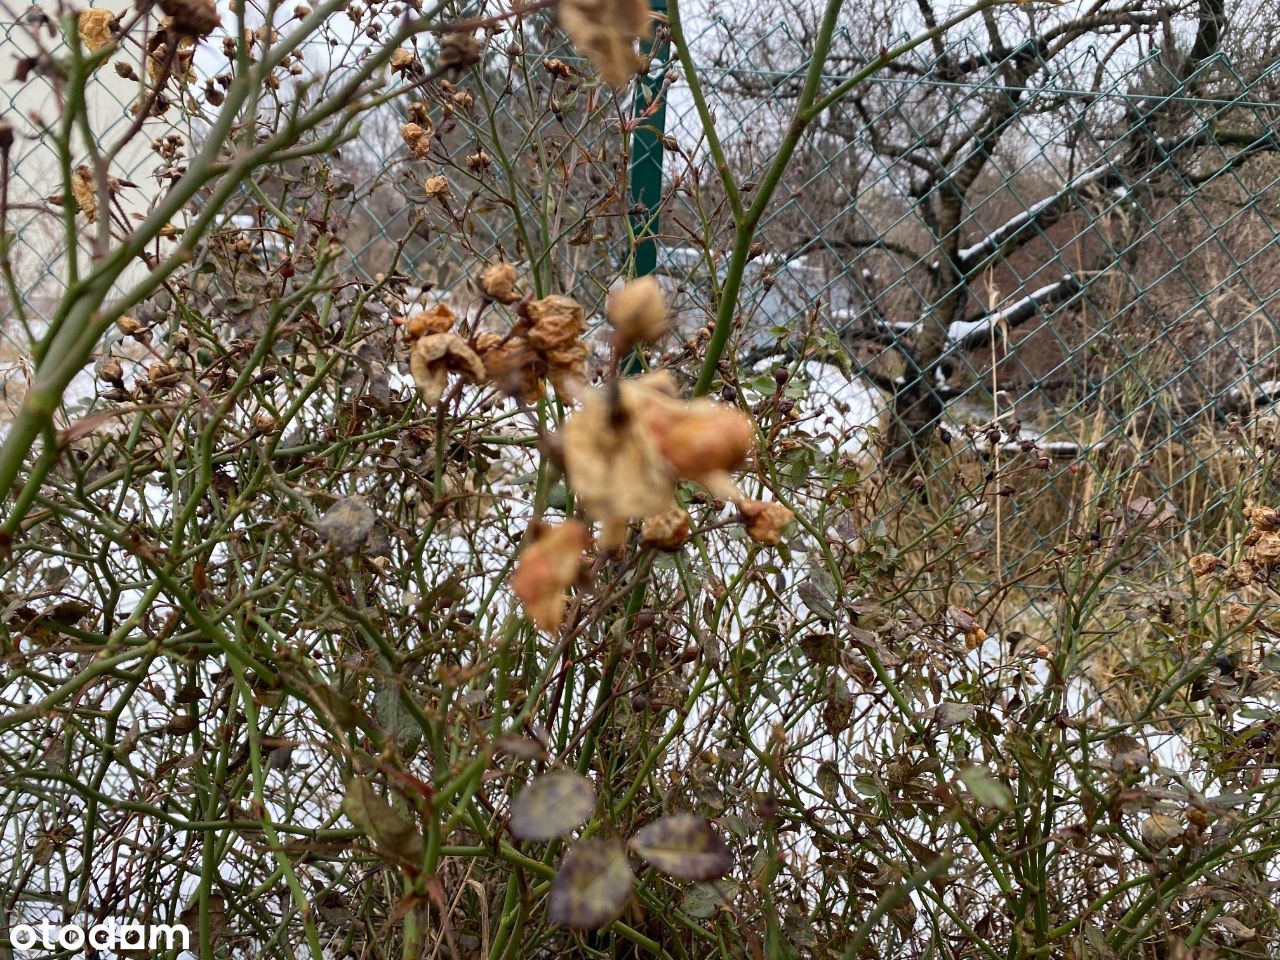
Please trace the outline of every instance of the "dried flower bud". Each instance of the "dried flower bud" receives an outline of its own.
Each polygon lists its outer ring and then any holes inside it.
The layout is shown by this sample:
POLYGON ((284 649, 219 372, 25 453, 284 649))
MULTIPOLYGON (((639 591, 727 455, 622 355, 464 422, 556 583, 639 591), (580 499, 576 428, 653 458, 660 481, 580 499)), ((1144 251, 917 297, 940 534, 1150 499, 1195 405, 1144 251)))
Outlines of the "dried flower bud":
POLYGON ((170 383, 177 379, 177 375, 174 369, 167 363, 163 361, 155 361, 148 368, 148 379, 153 383, 157 384, 170 383))
POLYGON ((129 336, 138 334, 143 328, 141 323, 131 316, 123 315, 116 319, 115 324, 118 330, 124 335, 129 336))
POLYGON ((750 500, 742 500, 737 504, 744 518, 748 535, 755 541, 762 544, 773 546, 780 544, 783 531, 795 518, 791 510, 779 503, 750 500))
POLYGON ((515 289, 517 276, 514 265, 504 261, 488 265, 481 272, 478 279, 478 285, 482 293, 490 299, 505 304, 512 304, 522 297, 515 289))
POLYGON ((105 382, 115 384, 122 382, 123 376, 123 369, 121 364, 117 361, 113 359, 108 359, 101 364, 98 372, 99 378, 105 382))
POLYGON ((609 299, 607 307, 607 320, 628 343, 654 343, 667 332, 667 308, 664 295, 656 277, 646 276, 629 282, 609 299))
POLYGON ((485 151, 481 150, 475 154, 466 156, 466 162, 469 168, 476 171, 482 171, 488 168, 491 164, 491 159, 485 151))
POLYGON ((276 425, 276 420, 271 414, 265 411, 260 411, 255 413, 251 421, 253 429, 261 434, 268 434, 274 432, 276 425))

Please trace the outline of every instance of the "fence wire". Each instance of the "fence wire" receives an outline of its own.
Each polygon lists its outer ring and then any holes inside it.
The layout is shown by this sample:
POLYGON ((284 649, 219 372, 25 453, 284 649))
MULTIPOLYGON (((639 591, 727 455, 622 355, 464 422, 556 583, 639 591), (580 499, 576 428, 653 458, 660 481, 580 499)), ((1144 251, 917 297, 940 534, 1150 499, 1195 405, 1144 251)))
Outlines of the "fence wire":
MULTIPOLYGON (((1025 579, 1028 610, 1053 581, 1034 574, 1047 550, 1137 517, 1160 526, 1162 548, 1180 554, 1233 536, 1243 499, 1270 499, 1271 410, 1280 392, 1280 334, 1274 314, 1280 283, 1279 65, 1243 67, 1222 53, 1180 70, 1157 50, 1122 62, 1089 38, 1055 51, 1039 37, 993 55, 975 36, 946 47, 926 44, 825 108, 803 137, 764 218, 739 302, 732 355, 765 371, 799 352, 843 371, 824 439, 866 476, 919 474, 923 504, 973 499, 972 550, 991 555, 972 590, 1025 579)), ((480 68, 423 96, 437 131, 433 154, 416 158, 399 138, 403 104, 372 115, 332 162, 350 182, 345 237, 352 273, 368 280, 392 268, 410 277, 412 295, 444 297, 464 288, 477 265, 498 255, 523 262, 547 289, 564 289, 596 309, 616 279, 634 270, 637 224, 653 229, 657 268, 678 308, 681 336, 693 337, 715 316, 733 225, 689 84, 660 41, 649 78, 666 111, 629 120, 629 107, 586 92, 585 67, 568 47, 505 50, 499 36, 480 68), (650 210, 634 204, 635 147, 646 130, 661 148, 660 204, 650 210), (539 163, 570 170, 556 190, 538 178, 539 163), (426 195, 425 180, 446 175, 452 192, 442 201, 426 195)), ((799 88, 809 34, 785 20, 746 31, 711 18, 691 42, 715 135, 747 198, 783 140, 799 88)), ((36 318, 49 315, 66 275, 54 195, 61 189, 47 139, 37 131, 48 82, 35 77, 7 83, 8 115, 20 132, 10 185, 23 301, 36 318)), ((295 95, 319 99, 341 79, 333 46, 318 44, 300 57, 303 88, 269 92, 261 111, 285 110, 295 95)), ((127 122, 137 86, 102 70, 94 81, 104 140, 127 122)), ((145 145, 114 160, 116 174, 138 185, 127 201, 142 210, 159 193, 157 153, 145 145)), ((829 90, 879 55, 842 31, 822 84, 829 90)), ((248 193, 222 216, 227 229, 264 221, 263 207, 248 193)), ((23 371, 23 338, 11 318, 4 328, 10 373, 23 371)), ((169 128, 162 116, 152 138, 175 132, 199 141, 200 128, 169 128)), ((26 27, 9 25, 9 44, 21 55, 26 27)))

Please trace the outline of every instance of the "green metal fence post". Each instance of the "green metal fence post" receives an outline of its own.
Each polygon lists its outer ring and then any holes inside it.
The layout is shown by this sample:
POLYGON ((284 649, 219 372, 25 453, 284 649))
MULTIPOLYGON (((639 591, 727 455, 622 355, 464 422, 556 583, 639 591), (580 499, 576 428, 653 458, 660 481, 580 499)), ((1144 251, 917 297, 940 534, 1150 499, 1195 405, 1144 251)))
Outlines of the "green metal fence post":
MULTIPOLYGON (((653 54, 652 67, 640 81, 634 106, 634 116, 644 119, 634 133, 632 143, 631 178, 632 223, 635 235, 634 270, 636 277, 654 273, 657 265, 657 210, 662 196, 663 138, 665 129, 666 101, 664 90, 665 63, 669 53, 669 43, 665 41, 656 46, 653 40, 644 46, 644 55, 653 54)), ((667 0, 650 0, 650 6, 661 22, 666 20, 667 0)))

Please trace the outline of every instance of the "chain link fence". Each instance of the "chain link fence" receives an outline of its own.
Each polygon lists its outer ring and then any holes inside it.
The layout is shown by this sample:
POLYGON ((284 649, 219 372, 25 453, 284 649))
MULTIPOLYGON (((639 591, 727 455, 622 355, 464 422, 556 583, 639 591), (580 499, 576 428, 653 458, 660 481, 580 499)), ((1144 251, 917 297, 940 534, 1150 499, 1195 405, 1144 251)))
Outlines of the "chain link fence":
MULTIPOLYGON (((812 441, 867 482, 904 476, 923 513, 961 509, 967 548, 978 558, 969 604, 994 585, 1021 584, 1007 630, 1035 606, 1036 591, 1057 589, 1046 555, 1137 519, 1159 532, 1144 563, 1164 577, 1198 549, 1231 541, 1245 500, 1271 500, 1272 400, 1280 391, 1280 333, 1272 313, 1280 283, 1277 64, 1243 64, 1226 54, 1175 63, 1159 50, 1115 56, 1095 35, 1060 44, 1045 36, 994 51, 976 35, 949 46, 923 45, 825 109, 803 136, 760 229, 742 294, 726 379, 748 378, 802 357, 814 385, 812 441)), ((348 182, 345 241, 355 277, 403 273, 401 311, 417 300, 462 294, 477 265, 499 255, 525 264, 541 289, 570 291, 596 313, 611 284, 631 272, 657 270, 677 306, 681 336, 694 341, 714 316, 733 222, 711 158, 711 132, 747 197, 786 132, 809 43, 803 23, 735 24, 708 18, 690 44, 706 101, 703 112, 660 30, 644 103, 629 105, 583 83, 586 66, 547 32, 538 51, 492 41, 484 64, 452 84, 431 84, 420 105, 435 133, 431 154, 415 157, 399 136, 406 106, 388 103, 331 161, 348 182), (567 173, 556 193, 538 171, 556 164, 567 173), (445 176, 448 195, 429 196, 426 180, 445 176)), ((21 294, 34 317, 47 314, 64 272, 52 152, 36 133, 44 80, 22 77, 6 85, 10 115, 21 119, 9 199, 19 246, 21 294)), ((287 109, 293 95, 319 99, 339 80, 333 45, 298 53, 298 91, 265 91, 262 114, 287 109)), ((225 231, 252 229, 264 260, 288 256, 287 238, 265 243, 276 227, 260 190, 224 213, 225 231)), ((112 168, 137 186, 121 196, 141 210, 161 191, 163 165, 145 144, 112 168)), ((127 123, 137 87, 104 69, 95 79, 105 132, 127 123)), ((844 31, 832 52, 828 89, 881 54, 844 31)), ((217 51, 201 51, 195 98, 216 86, 217 51)), ((23 336, 11 317, 5 326, 11 374, 23 370, 23 336)), ((176 131, 160 117, 153 138, 175 132, 199 140, 199 126, 176 131)))

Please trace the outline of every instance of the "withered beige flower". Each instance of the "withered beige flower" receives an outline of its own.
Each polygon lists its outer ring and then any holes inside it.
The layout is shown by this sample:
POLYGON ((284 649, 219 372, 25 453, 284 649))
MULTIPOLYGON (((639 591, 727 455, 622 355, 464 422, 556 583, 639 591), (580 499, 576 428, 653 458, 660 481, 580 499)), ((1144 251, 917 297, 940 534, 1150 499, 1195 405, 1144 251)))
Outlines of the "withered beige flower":
POLYGON ((76 167, 71 178, 71 189, 73 197, 78 207, 90 223, 96 222, 98 209, 96 184, 94 176, 90 168, 83 164, 76 167))
POLYGON ((215 0, 159 0, 160 10, 170 18, 170 25, 178 33, 194 37, 204 37, 213 32, 221 23, 215 0))
POLYGON ((435 334, 449 332, 456 322, 457 317, 449 306, 443 303, 439 303, 426 310, 416 312, 408 317, 401 319, 404 325, 406 337, 411 341, 428 334, 435 334))
POLYGON ((401 126, 401 138, 418 159, 425 159, 429 154, 431 143, 431 130, 417 123, 406 123, 401 126))
POLYGON ((546 373, 546 364, 540 354, 534 350, 525 337, 516 335, 506 338, 485 332, 477 337, 476 348, 485 367, 487 378, 497 387, 509 396, 517 396, 526 404, 536 403, 543 393, 543 378, 546 373))
POLYGON ((425 182, 424 188, 427 196, 433 199, 440 199, 449 196, 450 192, 450 186, 447 177, 443 175, 437 175, 428 178, 425 182))
POLYGON ((587 349, 582 337, 586 330, 583 308, 571 297, 555 295, 529 302, 526 311, 529 327, 524 334, 531 346, 541 354, 547 366, 547 376, 561 396, 574 396, 586 381, 587 349))
POLYGON ((582 394, 581 408, 567 419, 562 430, 566 471, 585 511, 602 524, 601 547, 614 547, 623 541, 628 522, 654 516, 675 508, 676 485, 683 479, 696 480, 717 497, 738 500, 742 495, 726 471, 742 465, 755 440, 746 417, 731 407, 704 399, 686 402, 678 397, 673 378, 663 370, 582 394))
POLYGON ((389 61, 389 66, 391 74, 396 74, 404 72, 419 66, 418 57, 412 51, 402 48, 397 48, 392 54, 389 61))
POLYGON ((629 82, 642 66, 642 61, 635 48, 635 42, 650 35, 650 12, 647 0, 561 0, 558 14, 561 25, 575 46, 590 59, 600 72, 605 82, 614 87, 620 87, 629 82))
POLYGON ((482 382, 485 377, 485 367, 473 349, 457 333, 435 333, 423 336, 415 341, 410 356, 410 370, 423 400, 429 406, 433 406, 440 401, 446 387, 449 373, 456 373, 473 382, 482 382))
POLYGON ((110 27, 116 15, 109 10, 91 7, 80 13, 77 22, 77 33, 82 43, 91 54, 115 42, 110 27))
POLYGON ((532 542, 521 551, 511 582, 513 591, 524 606, 527 615, 544 631, 555 632, 562 625, 567 604, 565 590, 577 580, 583 553, 590 544, 590 533, 582 523, 571 519, 562 524, 543 527, 532 542))

